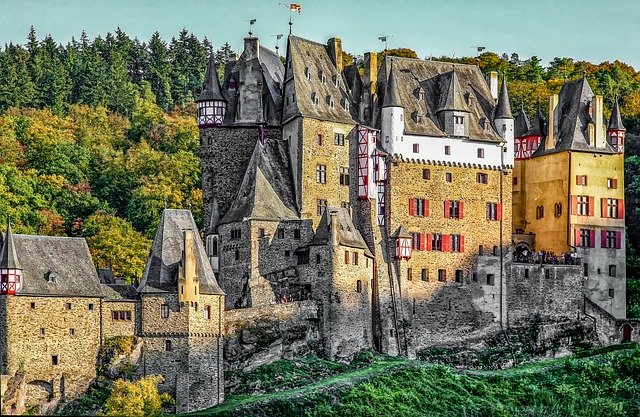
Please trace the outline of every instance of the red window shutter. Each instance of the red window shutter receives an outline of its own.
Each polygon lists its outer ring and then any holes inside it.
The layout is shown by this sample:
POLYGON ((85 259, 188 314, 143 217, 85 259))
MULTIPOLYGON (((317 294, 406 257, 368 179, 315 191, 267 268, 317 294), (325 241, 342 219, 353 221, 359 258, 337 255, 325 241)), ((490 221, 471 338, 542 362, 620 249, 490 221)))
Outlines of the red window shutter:
POLYGON ((588 177, 586 174, 584 177, 584 181, 583 185, 586 186, 588 185, 588 177))
POLYGON ((445 218, 449 218, 450 208, 450 202, 451 201, 448 200, 444 201, 444 216, 445 218))
POLYGON ((420 239, 419 246, 419 250, 424 251, 426 248, 426 238, 425 233, 420 233, 420 239))
POLYGON ((603 229, 601 231, 601 248, 606 248, 607 246, 607 230, 603 229))
POLYGON ((409 215, 411 216, 415 216, 415 200, 414 198, 410 198, 409 201, 409 215))
POLYGON ((613 189, 617 189, 617 179, 613 179, 612 182, 612 187, 613 189))
POLYGON ((431 251, 432 249, 432 234, 426 234, 426 247, 428 251, 431 251))
POLYGON ((580 176, 578 175, 576 175, 576 185, 581 185, 580 176))
POLYGON ((601 217, 606 218, 608 217, 607 208, 607 199, 605 198, 601 198, 601 217))
POLYGON ((460 252, 464 252, 464 235, 460 235, 460 252))
POLYGON ((497 204, 497 220, 500 221, 502 220, 502 204, 497 204))
POLYGON ((618 218, 623 220, 625 212, 624 204, 624 200, 622 199, 618 199, 617 204, 618 202, 618 218))
POLYGON ((596 237, 595 229, 590 229, 590 247, 593 248, 595 247, 595 235, 596 237))
POLYGON ((450 252, 451 250, 451 235, 447 235, 442 235, 442 251, 445 252, 450 252))
POLYGON ((571 213, 575 215, 578 214, 578 197, 576 196, 571 196, 571 213))
POLYGON ((463 214, 463 209, 464 205, 463 201, 459 201, 459 219, 463 219, 464 215, 463 214))
POLYGON ((429 201, 430 200, 426 199, 424 201, 424 214, 425 216, 429 216, 430 215, 429 208, 429 201))
POLYGON ((590 216, 594 216, 594 197, 590 196, 588 198, 588 204, 589 206, 588 211, 589 209, 588 215, 590 216))
POLYGON ((576 247, 580 247, 581 245, 580 234, 580 230, 581 229, 577 228, 575 229, 574 230, 574 244, 576 247))
POLYGON ((621 249, 622 245, 622 232, 620 231, 616 231, 615 234, 615 248, 617 249, 621 249))

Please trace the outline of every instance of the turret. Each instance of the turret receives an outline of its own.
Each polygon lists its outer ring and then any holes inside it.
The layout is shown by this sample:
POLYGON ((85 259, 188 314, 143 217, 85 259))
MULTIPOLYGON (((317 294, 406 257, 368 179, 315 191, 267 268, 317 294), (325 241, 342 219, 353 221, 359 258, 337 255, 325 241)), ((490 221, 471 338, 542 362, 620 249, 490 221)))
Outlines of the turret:
POLYGON ((617 96, 615 98, 614 105, 608 127, 608 136, 610 145, 619 153, 624 153, 624 148, 626 128, 624 126, 622 122, 620 113, 619 108, 617 96))
POLYGON ((394 148, 394 144, 400 140, 404 132, 404 108, 401 103, 397 82, 394 70, 394 63, 392 59, 388 79, 386 83, 384 97, 381 112, 381 134, 383 138, 383 143, 385 148, 393 154, 394 148))
POLYGON ((455 64, 452 69, 450 80, 445 92, 441 97, 440 104, 437 112, 438 118, 442 126, 442 129, 447 135, 457 137, 469 137, 470 111, 466 101, 456 73, 455 64))
POLYGON ((403 259, 408 260, 411 258, 412 248, 412 237, 402 225, 396 231, 391 237, 391 238, 395 240, 396 254, 396 258, 400 260, 403 259))
POLYGON ((212 52, 205 75, 205 80, 203 90, 196 100, 197 106, 197 122, 200 129, 219 126, 223 124, 226 111, 226 105, 227 101, 221 92, 221 89, 217 75, 215 58, 212 52))
POLYGON ((0 254, 0 295, 13 295, 22 288, 23 280, 23 272, 17 256, 9 217, 7 219, 7 227, 5 237, 3 242, 2 251, 0 254))
POLYGON ((494 116, 494 124, 498 133, 506 142, 505 148, 504 163, 506 165, 513 165, 514 149, 514 120, 511 111, 506 82, 506 77, 503 75, 502 84, 497 103, 494 116))

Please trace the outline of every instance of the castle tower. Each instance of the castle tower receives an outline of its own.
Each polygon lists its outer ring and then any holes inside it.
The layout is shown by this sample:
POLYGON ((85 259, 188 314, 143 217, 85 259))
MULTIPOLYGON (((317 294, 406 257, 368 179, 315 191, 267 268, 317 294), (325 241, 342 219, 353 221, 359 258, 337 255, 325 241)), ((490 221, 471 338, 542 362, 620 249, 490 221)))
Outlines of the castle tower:
POLYGON ((609 144, 619 153, 624 153, 624 148, 626 128, 623 125, 619 109, 618 100, 617 95, 615 99, 608 128, 609 144))
POLYGON ((217 75, 215 58, 213 52, 210 57, 205 76, 205 82, 203 90, 196 100, 197 106, 197 122, 200 129, 210 127, 214 127, 222 125, 225 117, 227 100, 222 94, 219 82, 217 75))
POLYGON ((500 93, 495 111, 494 120, 495 127, 499 134, 506 142, 504 160, 503 165, 513 165, 514 153, 514 120, 511 111, 506 82, 506 77, 503 77, 500 93))
POLYGON ((218 273, 219 267, 219 236, 217 228, 220 221, 220 214, 218 200, 215 196, 213 199, 209 227, 206 233, 206 241, 205 245, 210 264, 215 274, 218 273))
POLYGON ((7 217, 7 226, 5 238, 2 247, 2 251, 0 257, 0 295, 15 295, 16 291, 20 290, 22 286, 22 269, 18 260, 14 243, 10 221, 7 217))
POLYGON ((391 66, 387 82, 385 88, 385 92, 381 112, 381 134, 384 140, 384 145, 386 149, 392 153, 394 152, 395 144, 401 140, 404 130, 404 109, 401 103, 396 79, 393 66, 393 61, 391 61, 391 66))
POLYGON ((469 137, 469 119, 470 111, 464 96, 456 73, 456 69, 454 64, 451 74, 450 80, 446 92, 442 97, 439 107, 437 111, 438 117, 445 133, 450 136, 459 137, 469 137))

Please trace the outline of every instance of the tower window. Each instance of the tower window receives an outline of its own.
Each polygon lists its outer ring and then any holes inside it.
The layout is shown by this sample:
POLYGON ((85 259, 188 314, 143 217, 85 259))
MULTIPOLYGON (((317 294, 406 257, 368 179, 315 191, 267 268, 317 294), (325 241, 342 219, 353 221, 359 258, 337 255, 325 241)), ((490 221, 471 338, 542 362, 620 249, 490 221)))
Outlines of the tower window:
POLYGON ((536 207, 536 219, 540 219, 544 218, 544 206, 541 205, 536 207))
POLYGON ((491 286, 495 285, 495 278, 494 274, 487 274, 486 281, 486 285, 491 285, 491 286))
POLYGON ((426 282, 429 281, 428 270, 429 269, 423 268, 422 267, 421 274, 421 280, 426 282))
POLYGON ((265 237, 266 233, 265 234, 265 229, 263 228, 259 228, 258 231, 258 237, 263 238, 261 237, 265 237))
POLYGON ((206 320, 210 320, 211 316, 211 306, 209 305, 205 305, 203 312, 204 312, 204 319, 206 320))
POLYGON ((72 306, 71 303, 67 302, 66 304, 65 302, 65 309, 67 310, 71 310, 72 306))
POLYGON ((327 101, 328 106, 333 109, 334 107, 334 101, 331 95, 328 95, 326 99, 327 101))
POLYGON ((31 302, 30 304, 30 308, 33 309, 37 308, 36 307, 36 303, 35 302, 31 302))
POLYGON ((363 292, 362 291, 362 282, 361 280, 357 280, 356 283, 356 291, 359 293, 363 292))
POLYGON ((455 275, 455 282, 460 283, 464 282, 463 281, 463 271, 461 270, 456 270, 455 275))
POLYGON ((70 328, 69 331, 69 335, 71 336, 75 336, 75 330, 74 328, 70 328))
POLYGON ((293 235, 294 239, 298 240, 301 239, 301 234, 300 229, 294 229, 293 231, 293 235))
POLYGON ((609 298, 614 298, 614 289, 612 288, 610 288, 608 292, 609 294, 609 298))
POLYGON ((230 239, 233 240, 237 240, 241 238, 241 229, 232 229, 230 232, 230 239))
POLYGON ((40 328, 40 336, 45 336, 46 332, 45 328, 41 327, 43 328, 40 328))
POLYGON ((345 251, 344 256, 344 264, 347 265, 350 263, 350 255, 349 251, 345 251))
POLYGON ((445 176, 445 180, 447 183, 451 183, 452 181, 452 174, 450 173, 446 173, 445 176))
POLYGON ((94 309, 94 305, 93 303, 89 303, 88 305, 88 309, 89 311, 93 311, 94 309))
POLYGON ((419 144, 413 144, 413 153, 419 153, 419 144))
POLYGON ((345 144, 345 135, 341 133, 335 133, 334 136, 334 141, 335 145, 344 146, 345 144))
POLYGON ((326 165, 317 165, 316 168, 316 182, 321 184, 325 184, 326 182, 326 165))
POLYGON ((423 169, 422 172, 422 176, 423 180, 430 180, 430 169, 423 169))
POLYGON ((53 366, 57 366, 59 363, 58 355, 52 355, 51 358, 51 363, 53 366))
POLYGON ((284 228, 278 228, 277 231, 277 235, 278 239, 284 239, 285 237, 285 232, 284 228))
POLYGON ((464 117, 462 116, 454 116, 453 118, 455 126, 456 125, 460 125, 464 124, 464 117))
POLYGON ((485 157, 485 153, 483 148, 478 148, 477 151, 477 157, 481 159, 483 159, 485 157))
POLYGON ((317 145, 321 146, 323 143, 323 136, 322 134, 318 134, 317 137, 317 145))
POLYGON ((554 208, 554 216, 557 218, 561 216, 562 214, 562 203, 555 203, 554 208))
POLYGON ((451 153, 451 147, 449 145, 445 145, 445 155, 450 155, 451 153))
POLYGON ((353 265, 358 265, 359 261, 359 254, 357 252, 353 252, 352 255, 352 259, 353 265))
POLYGON ((172 344, 171 340, 165 340, 165 350, 168 351, 172 351, 172 344))
POLYGON ((477 183, 483 184, 487 184, 488 182, 488 174, 484 173, 477 173, 476 178, 477 183))
POLYGON ((161 318, 166 319, 168 319, 169 315, 169 306, 166 304, 162 304, 161 307, 161 318))
POLYGON ((616 265, 609 265, 609 274, 607 274, 611 277, 616 277, 616 265))

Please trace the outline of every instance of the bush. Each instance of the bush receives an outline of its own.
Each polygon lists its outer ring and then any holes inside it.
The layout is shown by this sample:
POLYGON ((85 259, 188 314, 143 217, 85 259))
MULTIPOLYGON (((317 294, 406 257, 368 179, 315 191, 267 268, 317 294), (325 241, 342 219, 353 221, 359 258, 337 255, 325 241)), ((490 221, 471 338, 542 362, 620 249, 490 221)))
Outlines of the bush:
POLYGON ((112 393, 105 403, 104 411, 98 415, 107 416, 154 417, 163 415, 163 407, 172 404, 173 401, 168 393, 159 394, 156 385, 162 381, 162 377, 154 375, 135 382, 120 380, 114 381, 112 393))

